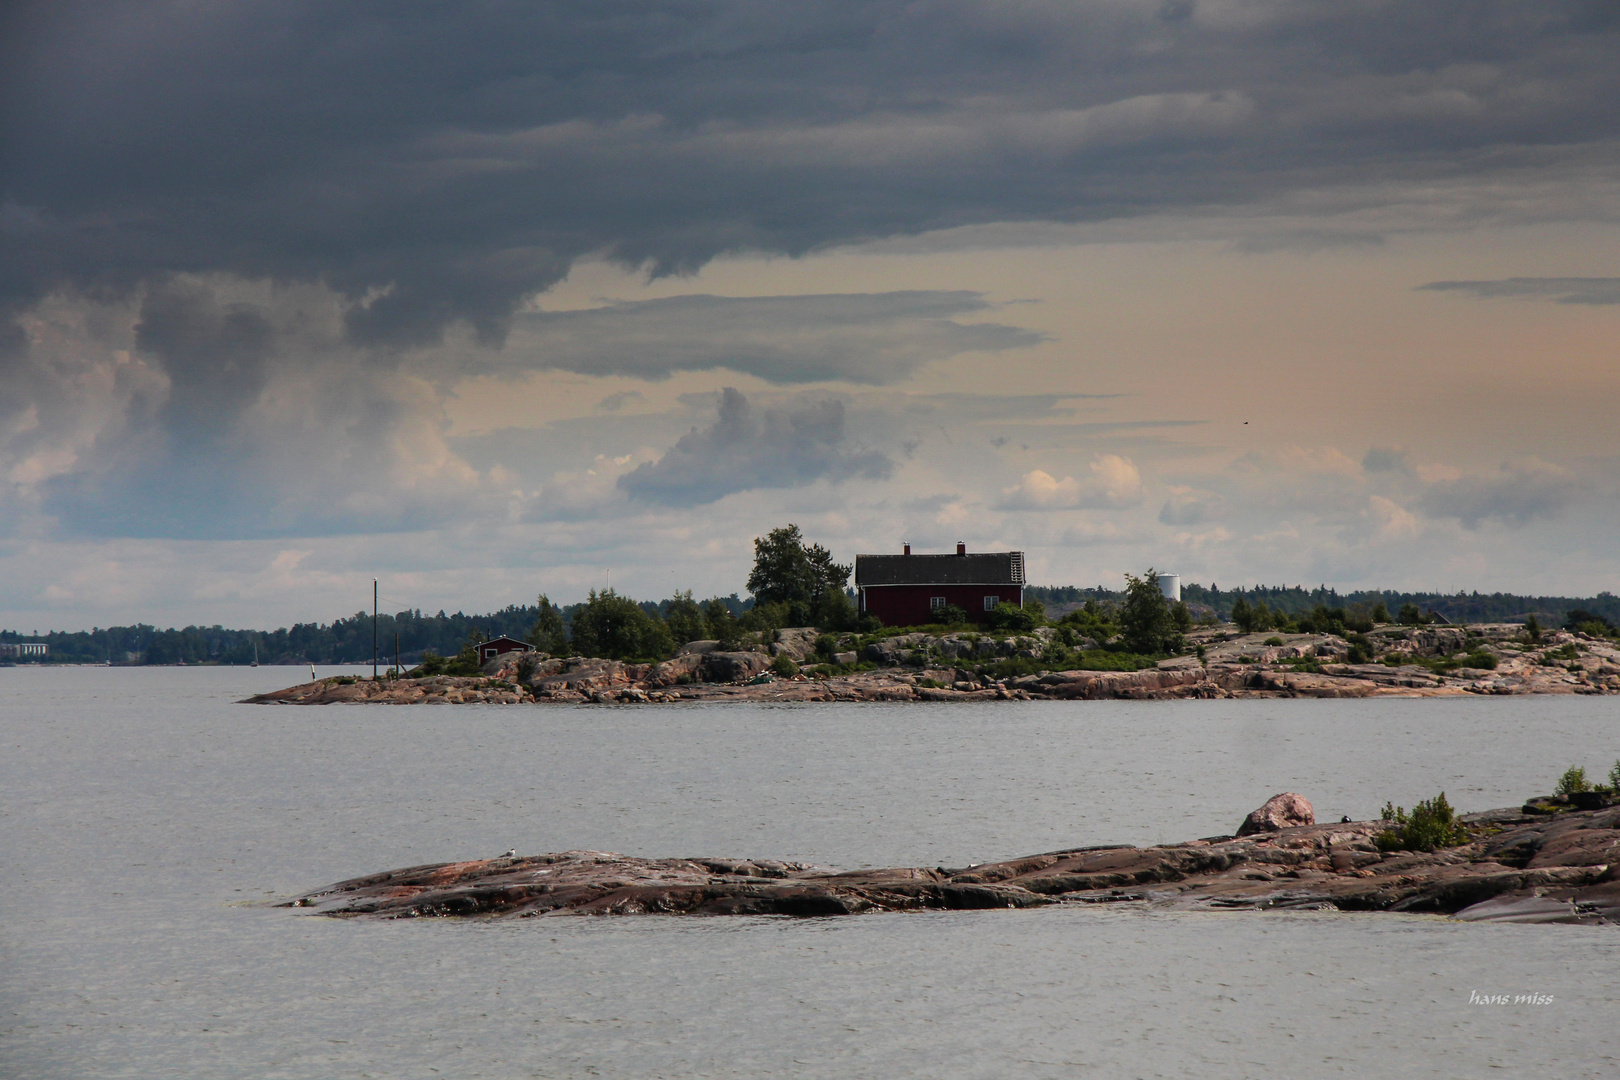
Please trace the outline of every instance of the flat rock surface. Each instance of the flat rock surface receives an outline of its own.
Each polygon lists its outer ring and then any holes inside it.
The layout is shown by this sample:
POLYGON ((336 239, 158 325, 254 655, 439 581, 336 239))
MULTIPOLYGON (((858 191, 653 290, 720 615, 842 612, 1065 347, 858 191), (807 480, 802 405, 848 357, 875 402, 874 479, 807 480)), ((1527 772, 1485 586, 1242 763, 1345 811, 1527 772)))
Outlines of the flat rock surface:
POLYGON ((392 918, 431 916, 517 917, 596 914, 760 914, 812 916, 884 911, 1026 907, 1054 903, 1140 904, 1174 908, 1325 909, 1446 914, 1468 921, 1620 923, 1620 876, 1610 868, 1620 857, 1620 806, 1602 810, 1535 815, 1507 809, 1465 817, 1476 837, 1470 844, 1434 852, 1380 852, 1372 840, 1389 822, 1318 824, 1241 838, 1221 837, 1153 847, 1108 846, 1076 848, 965 868, 892 868, 841 872, 792 862, 703 858, 643 859, 594 850, 416 866, 347 880, 296 898, 286 904, 323 915, 392 918))

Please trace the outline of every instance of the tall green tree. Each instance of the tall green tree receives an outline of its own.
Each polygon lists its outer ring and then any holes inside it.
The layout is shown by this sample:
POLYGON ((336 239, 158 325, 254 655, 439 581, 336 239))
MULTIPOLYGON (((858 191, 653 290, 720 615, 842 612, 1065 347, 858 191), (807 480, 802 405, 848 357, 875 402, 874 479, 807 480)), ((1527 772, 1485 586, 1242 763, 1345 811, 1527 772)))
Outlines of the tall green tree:
POLYGON ((755 540, 755 564, 746 584, 759 605, 779 604, 800 605, 805 619, 814 619, 846 615, 849 604, 843 594, 853 566, 834 562, 830 552, 819 544, 807 544, 798 526, 790 524, 755 540))
POLYGON ((703 609, 705 627, 707 638, 723 642, 735 642, 740 632, 739 621, 725 602, 718 596, 706 602, 703 609))
POLYGON ((538 617, 526 640, 540 651, 553 656, 566 656, 569 650, 567 634, 562 614, 550 601, 546 593, 538 596, 538 617))
POLYGON ((1150 567, 1141 578, 1127 573, 1125 596, 1118 613, 1118 622, 1124 643, 1133 652, 1150 654, 1171 653, 1179 650, 1183 643, 1170 606, 1159 587, 1155 569, 1150 567))
POLYGON ((703 609, 694 601, 691 591, 676 591, 664 614, 664 620, 673 641, 677 646, 707 637, 707 627, 703 609))
POLYGON ((665 624, 649 615, 635 602, 609 589, 602 592, 591 591, 585 604, 575 612, 572 622, 572 645, 575 652, 582 656, 621 660, 660 660, 668 658, 674 651, 673 641, 665 624))

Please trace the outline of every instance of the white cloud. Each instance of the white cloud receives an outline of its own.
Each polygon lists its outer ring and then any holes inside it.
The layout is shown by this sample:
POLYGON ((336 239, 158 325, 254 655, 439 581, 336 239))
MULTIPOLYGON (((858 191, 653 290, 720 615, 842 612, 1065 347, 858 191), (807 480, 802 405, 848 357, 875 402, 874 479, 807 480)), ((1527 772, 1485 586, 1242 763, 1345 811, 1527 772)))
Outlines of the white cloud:
POLYGON ((1374 524, 1374 533, 1376 538, 1383 541, 1409 539, 1417 536, 1422 529, 1417 516, 1384 496, 1370 495, 1368 501, 1368 512, 1374 524))
POLYGON ((1140 472, 1130 459, 1116 454, 1099 454, 1090 461, 1088 477, 1082 480, 1067 475, 1060 480, 1043 470, 1033 470, 1024 474, 1017 484, 1002 489, 999 507, 1008 510, 1050 510, 1088 508, 1128 508, 1142 503, 1143 493, 1140 472))

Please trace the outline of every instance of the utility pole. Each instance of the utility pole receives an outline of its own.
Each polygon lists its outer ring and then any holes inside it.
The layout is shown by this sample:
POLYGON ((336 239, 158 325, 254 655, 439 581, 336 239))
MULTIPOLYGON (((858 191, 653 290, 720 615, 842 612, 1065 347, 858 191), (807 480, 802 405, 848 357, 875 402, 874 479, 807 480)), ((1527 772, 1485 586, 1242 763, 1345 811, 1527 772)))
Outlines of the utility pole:
POLYGON ((399 657, 400 653, 399 644, 400 638, 396 620, 395 645, 395 663, 394 667, 396 680, 402 675, 399 657))
POLYGON ((377 579, 374 579, 374 587, 373 650, 373 681, 377 681, 378 655, 378 586, 377 579))

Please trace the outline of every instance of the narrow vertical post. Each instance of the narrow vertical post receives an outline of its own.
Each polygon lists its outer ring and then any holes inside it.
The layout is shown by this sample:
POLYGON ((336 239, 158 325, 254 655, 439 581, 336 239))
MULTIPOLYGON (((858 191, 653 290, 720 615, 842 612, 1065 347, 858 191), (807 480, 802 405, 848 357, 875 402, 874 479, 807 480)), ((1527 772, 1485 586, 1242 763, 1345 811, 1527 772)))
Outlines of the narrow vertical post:
POLYGON ((402 673, 400 662, 400 651, 399 644, 400 638, 396 620, 395 647, 395 663, 394 667, 396 679, 400 677, 402 673))
POLYGON ((378 586, 377 579, 374 579, 374 587, 373 650, 373 681, 377 681, 378 655, 378 586))

